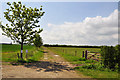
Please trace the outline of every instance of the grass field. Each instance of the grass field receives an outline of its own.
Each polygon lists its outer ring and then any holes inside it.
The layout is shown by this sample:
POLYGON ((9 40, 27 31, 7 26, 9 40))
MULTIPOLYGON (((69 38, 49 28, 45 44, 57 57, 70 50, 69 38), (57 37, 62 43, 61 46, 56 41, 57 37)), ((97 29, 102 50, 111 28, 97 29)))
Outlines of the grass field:
MULTIPOLYGON (((20 53, 20 48, 21 46, 16 44, 10 45, 5 44, 3 45, 2 46, 2 61, 7 62, 16 62, 18 60, 17 53, 20 53)), ((43 56, 42 48, 39 48, 39 49, 33 46, 25 45, 23 47, 23 59, 28 60, 30 59, 36 61, 40 60, 43 56), (27 57, 26 54, 26 50, 28 50, 27 57)))
POLYGON ((49 49, 55 52, 66 59, 68 61, 73 62, 80 61, 80 58, 82 58, 82 55, 83 51, 87 50, 91 52, 100 52, 100 48, 73 48, 59 47, 49 47, 49 49))
POLYGON ((117 71, 113 71, 106 69, 101 68, 101 66, 99 66, 100 64, 100 60, 99 62, 94 60, 89 59, 91 60, 86 60, 83 58, 82 57, 82 52, 86 50, 90 51, 91 52, 99 52, 99 54, 101 49, 99 48, 74 48, 60 47, 49 47, 47 48, 51 50, 62 57, 73 64, 81 65, 81 64, 84 66, 79 66, 74 69, 78 71, 78 73, 81 72, 85 75, 88 76, 90 76, 94 78, 118 78, 118 74, 117 71), (91 69, 94 68, 94 66, 95 65, 97 65, 95 64, 99 64, 96 66, 95 67, 95 69, 91 69), (90 65, 94 65, 93 66, 92 66, 90 65), (87 67, 82 67, 85 66, 87 67), (76 51, 76 55, 75 53, 76 51))

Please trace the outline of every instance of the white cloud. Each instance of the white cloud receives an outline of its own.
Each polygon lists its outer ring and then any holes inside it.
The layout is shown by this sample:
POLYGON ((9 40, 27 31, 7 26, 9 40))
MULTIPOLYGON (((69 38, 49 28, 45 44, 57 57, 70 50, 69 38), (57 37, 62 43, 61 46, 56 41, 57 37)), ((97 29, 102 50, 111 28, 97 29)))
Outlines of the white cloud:
POLYGON ((118 41, 117 42, 118 38, 118 11, 117 9, 107 17, 98 16, 94 17, 87 17, 81 22, 75 22, 77 23, 69 22, 64 22, 64 24, 58 25, 50 23, 49 22, 48 26, 50 29, 51 30, 46 30, 45 32, 45 29, 42 33, 42 36, 45 44, 46 43, 51 43, 66 44, 70 44, 87 45, 116 45, 118 41))

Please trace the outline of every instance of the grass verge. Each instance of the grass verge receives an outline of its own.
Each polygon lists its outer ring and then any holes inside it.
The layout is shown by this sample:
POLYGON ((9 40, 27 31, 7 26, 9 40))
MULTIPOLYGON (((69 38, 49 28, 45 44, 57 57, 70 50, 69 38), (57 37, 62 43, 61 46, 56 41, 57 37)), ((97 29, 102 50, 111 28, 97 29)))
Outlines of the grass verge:
POLYGON ((85 75, 87 76, 91 76, 93 78, 118 78, 118 73, 113 71, 107 71, 109 70, 102 71, 94 69, 87 69, 80 67, 79 68, 75 70, 80 71, 77 73, 81 72, 85 75))

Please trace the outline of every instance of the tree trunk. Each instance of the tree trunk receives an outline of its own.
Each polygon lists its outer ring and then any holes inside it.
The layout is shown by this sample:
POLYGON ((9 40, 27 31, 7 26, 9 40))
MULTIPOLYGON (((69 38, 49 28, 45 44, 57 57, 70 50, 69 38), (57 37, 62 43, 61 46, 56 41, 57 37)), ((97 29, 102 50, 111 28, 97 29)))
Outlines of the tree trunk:
POLYGON ((23 59, 23 41, 21 44, 21 59, 23 59))
POLYGON ((24 41, 23 37, 23 33, 22 26, 21 27, 21 34, 22 32, 21 37, 21 59, 23 59, 23 39, 24 41))

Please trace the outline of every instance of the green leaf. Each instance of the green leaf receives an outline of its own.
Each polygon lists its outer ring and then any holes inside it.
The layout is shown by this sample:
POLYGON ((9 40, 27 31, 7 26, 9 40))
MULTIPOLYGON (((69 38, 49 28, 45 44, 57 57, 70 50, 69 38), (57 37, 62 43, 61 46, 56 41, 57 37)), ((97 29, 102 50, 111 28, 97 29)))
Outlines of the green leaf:
POLYGON ((42 8, 39 9, 42 10, 42 8))
POLYGON ((18 3, 21 4, 20 0, 18 3))
POLYGON ((10 2, 6 2, 8 3, 6 4, 10 6, 11 5, 10 2))

